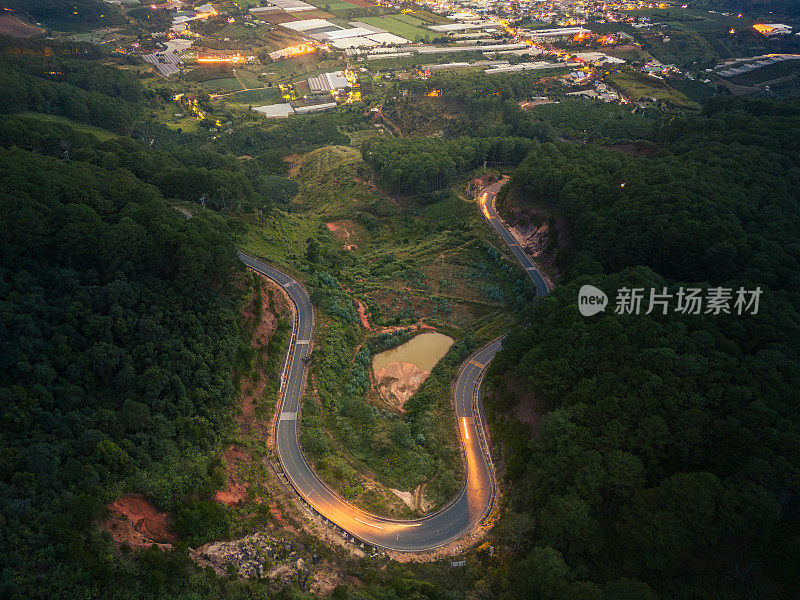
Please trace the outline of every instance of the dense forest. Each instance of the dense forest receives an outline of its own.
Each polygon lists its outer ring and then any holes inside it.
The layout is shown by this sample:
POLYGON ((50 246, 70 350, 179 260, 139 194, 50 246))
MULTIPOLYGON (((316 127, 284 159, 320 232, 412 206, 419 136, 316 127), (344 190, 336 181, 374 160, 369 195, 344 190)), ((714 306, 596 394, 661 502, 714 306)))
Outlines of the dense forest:
POLYGON ((100 0, 6 0, 4 5, 10 9, 23 11, 36 19, 59 27, 103 25, 118 25, 126 22, 120 10, 116 7, 100 0))
POLYGON ((275 205, 284 205, 297 190, 296 183, 284 177, 266 172, 258 161, 240 160, 211 146, 200 146, 188 139, 190 149, 154 149, 126 136, 101 142, 91 135, 76 133, 67 126, 25 117, 0 117, 0 145, 20 147, 84 162, 111 170, 119 168, 156 187, 168 198, 199 203, 223 211, 230 209, 258 209, 264 211, 275 205))
POLYGON ((374 167, 385 183, 398 192, 408 194, 438 191, 450 185, 456 176, 486 163, 490 165, 516 165, 526 156, 533 146, 533 141, 528 138, 460 138, 449 140, 422 138, 411 139, 379 138, 363 146, 362 151, 367 162, 374 167))
POLYGON ((800 117, 798 106, 724 100, 707 105, 704 115, 674 121, 663 133, 664 145, 653 157, 636 158, 594 147, 547 143, 534 149, 516 171, 499 205, 505 210, 555 211, 565 219, 571 239, 562 240, 559 261, 566 274, 551 296, 530 306, 524 318, 531 325, 511 333, 492 365, 493 392, 490 408, 505 451, 510 504, 516 513, 504 525, 524 568, 505 565, 489 576, 505 597, 608 598, 789 598, 798 592, 800 553, 800 448, 797 374, 800 370, 800 212, 800 169, 797 140, 800 117), (675 291, 679 286, 763 289, 757 315, 613 314, 613 291, 625 287, 675 291), (502 381, 518 379, 542 418, 532 438, 527 427, 504 418, 520 399, 502 381), (589 320, 577 311, 577 288, 589 282, 612 295, 612 307, 589 320))
POLYGON ((204 212, 188 220, 168 204, 159 191, 119 165, 99 166, 90 161, 66 160, 13 147, 1 149, 0 201, 4 216, 0 230, 1 335, 0 340, 0 420, 0 595, 7 597, 58 597, 71 588, 92 596, 110 583, 119 564, 102 564, 103 541, 89 527, 107 501, 128 490, 143 491, 165 508, 178 509, 189 494, 219 487, 221 474, 213 457, 220 432, 230 425, 233 363, 239 359, 241 343, 236 315, 237 296, 232 289, 232 274, 238 266, 229 229, 223 218, 204 212))

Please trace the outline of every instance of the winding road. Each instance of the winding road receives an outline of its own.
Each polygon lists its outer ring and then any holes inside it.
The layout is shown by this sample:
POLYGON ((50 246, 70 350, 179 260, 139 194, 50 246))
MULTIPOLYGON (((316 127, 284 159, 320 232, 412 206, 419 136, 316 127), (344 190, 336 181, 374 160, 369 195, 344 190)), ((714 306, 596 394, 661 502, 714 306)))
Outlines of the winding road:
MULTIPOLYGON (((298 425, 306 371, 305 359, 308 355, 314 326, 314 310, 307 292, 302 285, 285 273, 240 251, 238 256, 247 266, 271 279, 284 289, 295 307, 289 352, 281 379, 281 400, 276 431, 276 448, 283 471, 292 486, 310 508, 357 540, 381 548, 399 551, 425 551, 445 545, 476 526, 491 511, 496 491, 496 482, 486 435, 486 424, 480 401, 481 386, 488 364, 502 345, 502 338, 496 339, 472 353, 461 366, 455 384, 453 401, 459 429, 466 469, 466 479, 460 492, 453 501, 435 513, 419 519, 402 521, 378 517, 353 506, 323 483, 308 463, 300 445, 298 425)), ((534 283, 539 296, 549 291, 545 281, 523 252, 497 215, 494 206, 494 198, 504 181, 485 189, 479 200, 482 212, 510 247, 534 283)))

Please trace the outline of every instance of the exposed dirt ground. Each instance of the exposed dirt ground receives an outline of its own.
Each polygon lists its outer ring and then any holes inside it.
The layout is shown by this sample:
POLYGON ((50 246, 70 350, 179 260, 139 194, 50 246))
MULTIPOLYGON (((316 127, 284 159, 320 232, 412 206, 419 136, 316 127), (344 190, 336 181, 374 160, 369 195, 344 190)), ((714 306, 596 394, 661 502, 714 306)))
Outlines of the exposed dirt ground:
POLYGON ((336 240, 342 244, 343 249, 350 251, 355 251, 358 247, 353 241, 357 236, 358 234, 355 230, 359 227, 353 220, 341 220, 339 221, 326 223, 326 226, 336 240))
MULTIPOLYGON (((276 329, 278 321, 277 315, 289 315, 291 311, 289 303, 283 290, 269 279, 257 274, 261 287, 261 306, 256 306, 256 296, 247 304, 242 312, 244 325, 253 331, 251 343, 251 347, 265 355, 263 357, 266 361, 266 349, 276 329)), ((241 414, 238 418, 243 434, 254 430, 267 438, 268 447, 271 447, 272 433, 274 422, 266 422, 255 417, 255 404, 263 397, 268 378, 262 370, 256 369, 257 378, 254 380, 249 377, 243 377, 240 394, 241 414)))
POLYGON ((406 492, 398 489, 390 488, 390 491, 403 501, 411 509, 423 514, 427 513, 432 508, 432 504, 425 498, 424 491, 426 484, 421 484, 412 492, 406 492))
POLYGON ((411 396, 415 393, 431 373, 421 369, 412 363, 401 362, 397 361, 386 366, 374 372, 377 390, 386 403, 393 408, 402 412, 405 404, 411 396))
POLYGON ((237 506, 242 504, 247 496, 247 485, 243 482, 239 480, 238 472, 241 465, 252 461, 250 455, 244 450, 235 446, 231 446, 225 452, 222 457, 224 463, 227 478, 225 488, 218 490, 215 494, 216 501, 229 506, 237 506))
POLYGON ((138 494, 129 494, 121 497, 108 505, 110 516, 102 523, 102 527, 109 532, 117 547, 125 543, 134 548, 148 548, 155 544, 163 548, 171 548, 173 543, 177 542, 178 538, 172 529, 170 516, 165 512, 159 511, 145 496, 138 494))
POLYGON ((367 308, 360 300, 356 300, 357 310, 362 327, 369 330, 371 327, 368 318, 367 308))

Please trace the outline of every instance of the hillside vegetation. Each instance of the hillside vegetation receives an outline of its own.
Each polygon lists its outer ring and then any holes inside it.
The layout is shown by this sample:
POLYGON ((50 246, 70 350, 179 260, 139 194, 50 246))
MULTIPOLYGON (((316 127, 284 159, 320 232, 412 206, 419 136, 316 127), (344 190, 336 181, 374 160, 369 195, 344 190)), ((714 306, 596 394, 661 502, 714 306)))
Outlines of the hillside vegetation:
POLYGON ((797 592, 800 450, 797 434, 799 424, 797 374, 800 364, 800 270, 798 247, 800 180, 796 136, 800 115, 795 106, 724 101, 706 106, 706 115, 677 122, 664 132, 668 141, 656 156, 636 159, 596 148, 546 144, 534 150, 514 174, 504 200, 506 207, 547 207, 561 212, 571 231, 573 245, 559 256, 567 275, 551 296, 530 306, 525 315, 530 327, 512 332, 492 365, 491 415, 504 444, 511 504, 515 514, 504 525, 516 548, 516 566, 504 565, 490 579, 509 577, 503 597, 590 598, 598 597, 788 598, 797 592), (622 316, 613 312, 614 291, 624 287, 676 291, 679 286, 762 289, 758 315, 659 313, 622 316), (500 382, 510 376, 519 380, 542 418, 535 434, 506 417, 521 399, 500 382), (578 286, 589 282, 610 294, 612 305, 591 320, 579 314, 576 303, 578 286))
POLYGON ((0 155, 4 168, 0 183, 0 201, 4 216, 0 230, 0 272, 2 337, 0 343, 0 548, 1 594, 5 597, 56 597, 71 588, 87 595, 109 593, 107 586, 125 579, 127 567, 114 557, 99 558, 107 544, 93 530, 93 520, 103 515, 103 504, 128 491, 144 492, 163 508, 180 513, 189 494, 208 494, 225 481, 214 457, 220 437, 232 419, 233 365, 243 358, 235 313, 237 298, 231 279, 238 266, 228 227, 222 218, 202 211, 188 221, 164 199, 160 192, 123 168, 110 169, 87 161, 68 161, 16 148, 3 148, 0 155))

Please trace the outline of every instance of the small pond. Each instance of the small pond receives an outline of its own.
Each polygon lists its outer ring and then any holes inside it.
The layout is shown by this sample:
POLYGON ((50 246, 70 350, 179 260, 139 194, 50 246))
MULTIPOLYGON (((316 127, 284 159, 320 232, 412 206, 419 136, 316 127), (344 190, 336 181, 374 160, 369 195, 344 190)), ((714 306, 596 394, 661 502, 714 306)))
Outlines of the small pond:
POLYGON ((417 335, 407 342, 393 349, 378 354, 373 357, 373 370, 377 371, 392 363, 399 362, 415 364, 421 370, 430 372, 435 365, 446 353, 453 343, 453 339, 446 335, 434 332, 425 332, 417 335))

